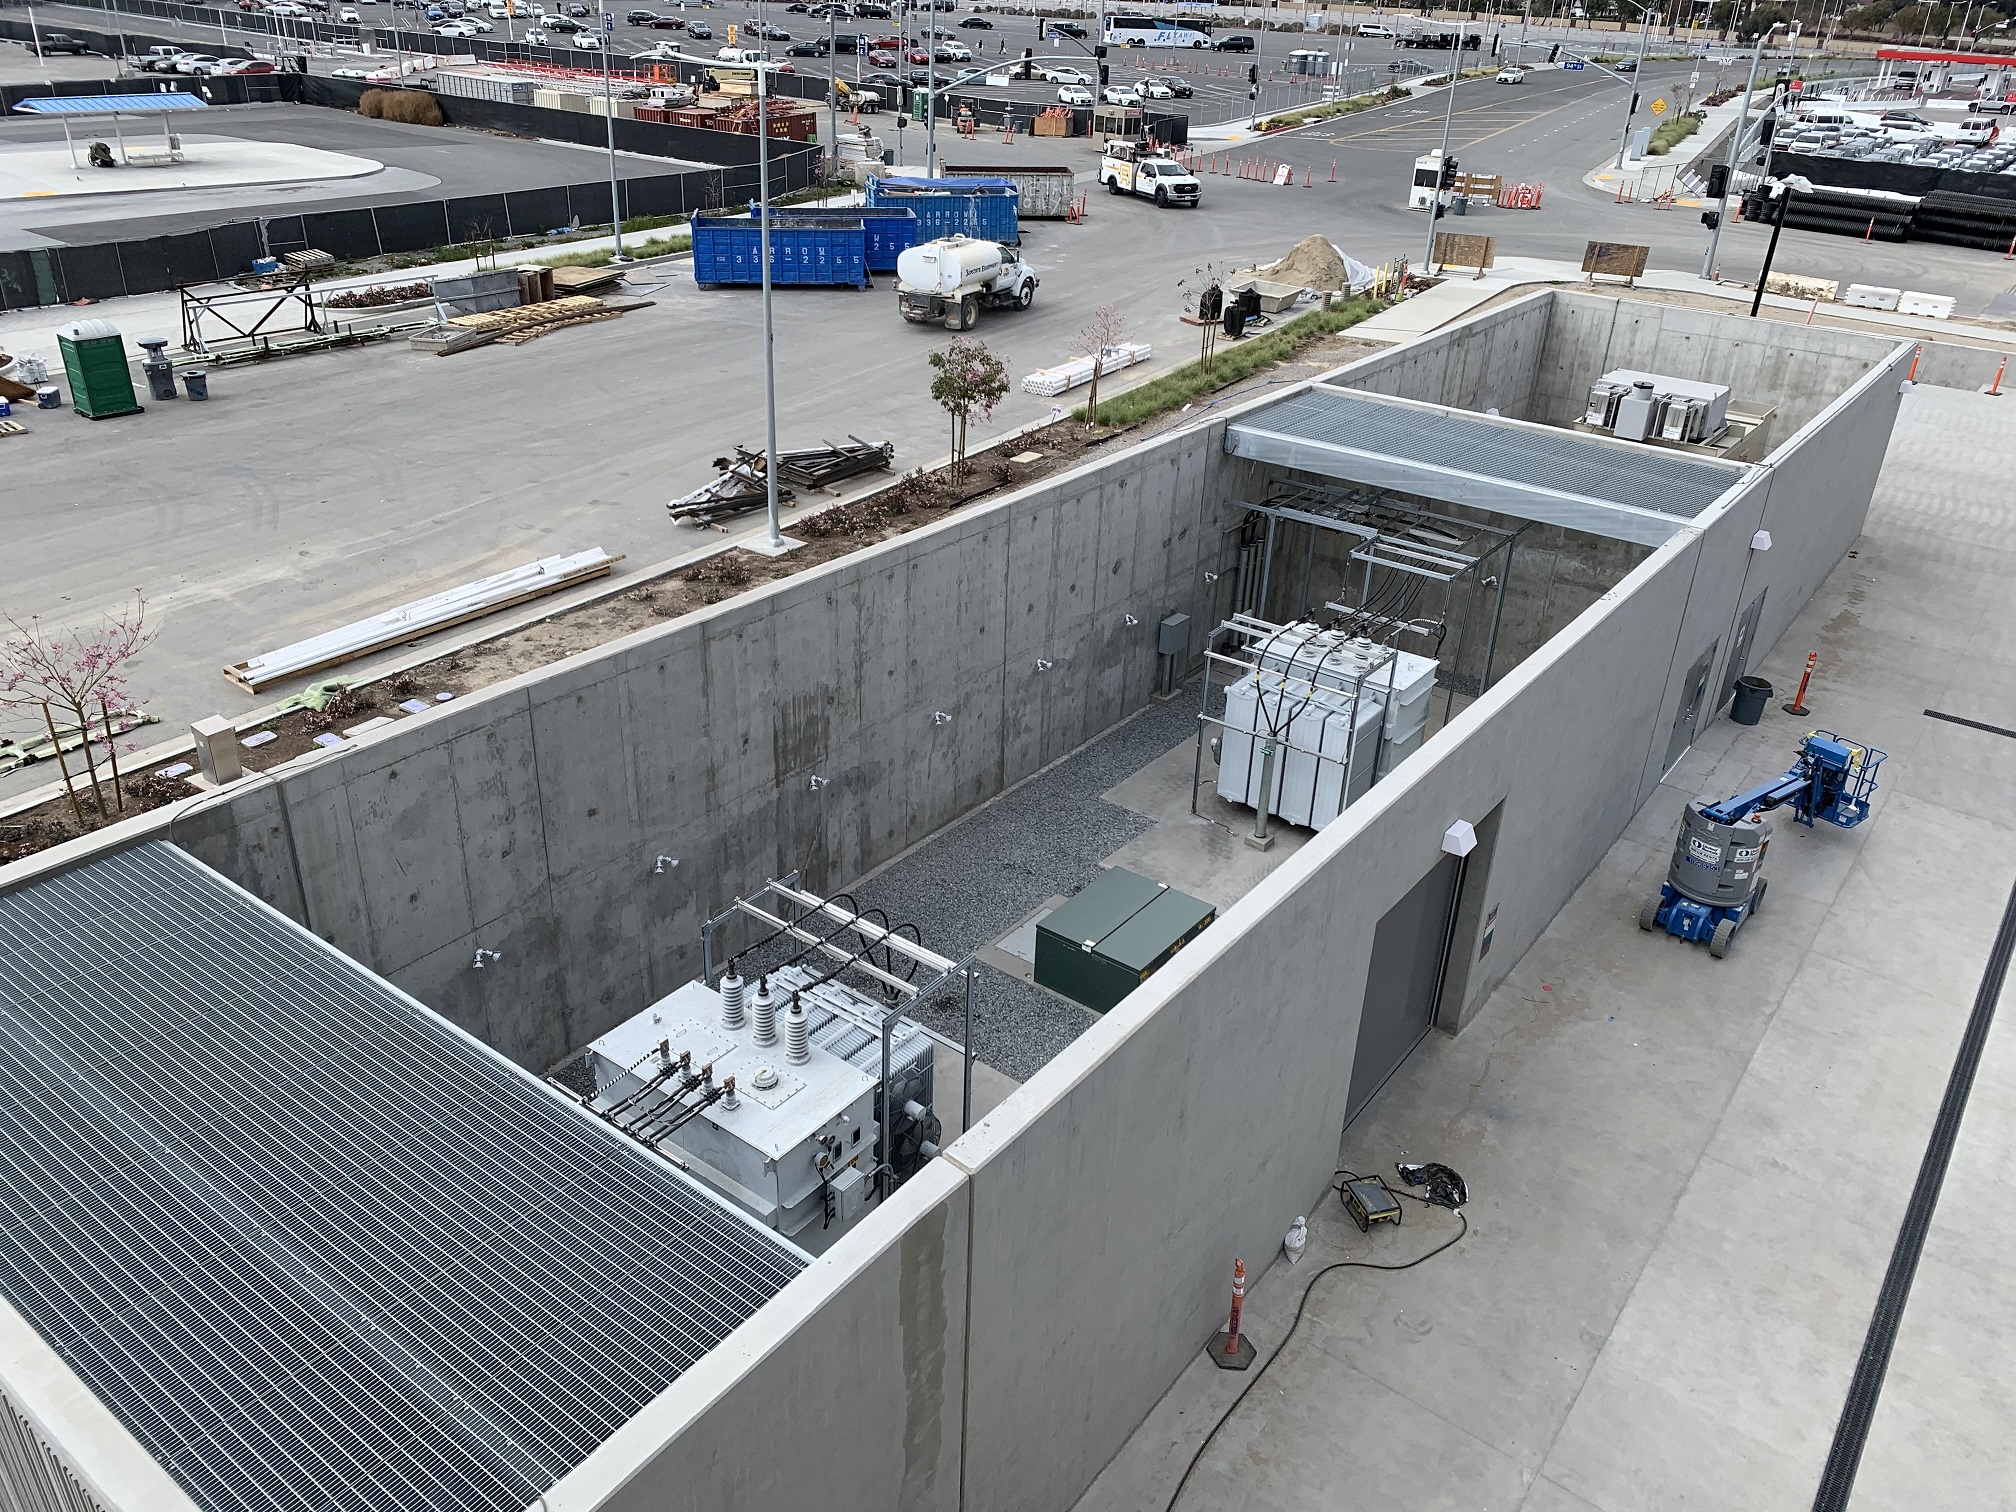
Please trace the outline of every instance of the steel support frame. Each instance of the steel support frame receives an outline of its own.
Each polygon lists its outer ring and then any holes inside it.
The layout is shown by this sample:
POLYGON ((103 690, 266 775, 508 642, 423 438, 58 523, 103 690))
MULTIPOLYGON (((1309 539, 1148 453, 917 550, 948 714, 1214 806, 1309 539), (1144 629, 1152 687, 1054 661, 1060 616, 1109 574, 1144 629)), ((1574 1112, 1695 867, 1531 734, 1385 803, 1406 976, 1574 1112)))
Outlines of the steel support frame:
POLYGON ((702 925, 703 979, 710 989, 718 986, 714 946, 715 933, 736 917, 752 919, 779 935, 788 935, 838 963, 842 970, 856 970, 902 999, 876 1022, 859 1025, 880 1037, 882 1117, 877 1121, 877 1197, 889 1195, 890 1054, 893 1025, 919 1003, 956 984, 963 991, 963 1043, 956 1044, 919 1023, 915 1026, 934 1042, 958 1051, 962 1059, 962 1131, 972 1126, 973 1052, 972 1048, 973 984, 978 959, 970 954, 954 961, 801 887, 799 872, 769 880, 750 897, 739 897, 702 925), (905 957, 932 974, 922 983, 907 980, 832 942, 842 933, 852 933, 864 941, 864 949, 883 949, 891 955, 905 957), (814 933, 807 923, 816 918, 831 919, 841 927, 827 934, 814 933), (763 905, 774 899, 796 912, 769 913, 763 905))

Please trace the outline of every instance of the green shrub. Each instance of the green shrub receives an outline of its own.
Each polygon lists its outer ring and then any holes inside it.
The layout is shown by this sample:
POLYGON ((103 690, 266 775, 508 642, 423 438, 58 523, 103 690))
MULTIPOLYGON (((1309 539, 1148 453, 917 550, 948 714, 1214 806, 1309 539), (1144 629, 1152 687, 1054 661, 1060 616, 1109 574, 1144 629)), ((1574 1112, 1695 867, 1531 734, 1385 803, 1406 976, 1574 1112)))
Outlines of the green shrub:
POLYGON ((1651 155, 1665 155, 1676 145, 1700 129, 1703 118, 1693 115, 1683 115, 1655 128, 1651 136, 1648 150, 1651 155))

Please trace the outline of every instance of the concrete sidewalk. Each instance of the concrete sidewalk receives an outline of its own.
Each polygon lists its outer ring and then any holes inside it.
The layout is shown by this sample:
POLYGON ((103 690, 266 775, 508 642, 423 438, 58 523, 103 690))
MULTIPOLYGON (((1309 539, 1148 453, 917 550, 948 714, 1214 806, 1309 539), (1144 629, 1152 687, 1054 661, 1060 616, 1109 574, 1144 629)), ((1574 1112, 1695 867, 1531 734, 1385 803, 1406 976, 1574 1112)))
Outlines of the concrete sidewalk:
MULTIPOLYGON (((1757 670, 1780 688, 1760 726, 1711 725, 1461 1038, 1429 1037, 1345 1135, 1340 1158, 1355 1170, 1389 1172, 1396 1160, 1444 1160, 1468 1178, 1470 1233, 1453 1249, 1411 1270, 1335 1272, 1317 1284, 1298 1332, 1206 1453, 1178 1505, 1183 1509, 1335 1508, 1363 1487, 1396 1512, 1462 1507, 1501 1512, 1772 1512, 1809 1505, 2016 864, 2016 829, 2005 798, 2016 778, 2016 738, 1925 718, 1926 706, 2002 728, 2016 727, 2016 611, 2005 588, 2016 561, 2003 473, 2016 451, 2016 418, 1988 397, 1922 388, 1907 396, 1865 536, 1757 670), (1680 808, 1696 793, 1729 794, 1785 768, 1803 731, 1817 724, 1889 752, 1873 820, 1852 832, 1776 823, 1769 899, 1726 958, 1634 927, 1638 906, 1664 876, 1680 808), (1777 708, 1813 647, 1821 669, 1804 721, 1777 708)), ((2006 1023, 1992 1032, 1861 1466, 1855 1507, 2008 1508, 2016 1483, 2016 1392, 2004 1367, 2016 1334, 2007 1304, 2016 1041, 2006 1023)), ((1081 1512, 1161 1512, 1189 1458, 1247 1380, 1198 1358, 1079 1503, 1081 1512)), ((1249 1295, 1245 1323, 1266 1360, 1318 1268, 1344 1258, 1397 1265, 1456 1235, 1451 1214, 1409 1205, 1402 1226, 1361 1235, 1326 1194, 1301 1266, 1274 1265, 1249 1295)))

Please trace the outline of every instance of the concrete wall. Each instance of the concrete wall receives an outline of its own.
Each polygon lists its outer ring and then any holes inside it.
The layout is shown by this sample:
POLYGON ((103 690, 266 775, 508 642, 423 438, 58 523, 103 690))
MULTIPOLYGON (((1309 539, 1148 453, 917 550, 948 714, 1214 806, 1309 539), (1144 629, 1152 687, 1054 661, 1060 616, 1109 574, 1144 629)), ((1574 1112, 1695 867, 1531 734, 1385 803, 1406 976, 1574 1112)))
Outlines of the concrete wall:
POLYGON ((699 923, 738 894, 795 868, 820 889, 852 880, 1108 728, 1147 701, 1154 677, 1156 621, 1173 610, 1208 618, 1202 574, 1219 549, 1221 421, 972 511, 721 605, 510 681, 281 775, 176 823, 179 843, 519 1062, 543 1067, 697 973, 699 923), (480 973, 468 969, 478 946, 503 953, 480 973), (679 859, 676 872, 652 875, 658 854, 679 859))
POLYGON ((1483 411, 1495 408, 1504 416, 1524 420, 1545 420, 1533 407, 1541 389, 1539 378, 1550 330, 1554 293, 1543 290, 1466 320, 1428 340, 1406 343, 1326 376, 1331 381, 1365 391, 1483 411))
MULTIPOLYGON (((1814 412, 1742 495, 1661 546, 1029 1082, 599 1451, 546 1502, 549 1509, 779 1506, 1061 1509, 1070 1505, 1217 1325, 1232 1256, 1264 1265, 1292 1217, 1317 1202, 1333 1169, 1376 921, 1436 863, 1445 826, 1497 812, 1496 858, 1459 916, 1463 1017, 1499 983, 1629 821, 1658 778, 1682 672, 1761 587, 1771 590, 1760 655, 1860 530, 1909 351, 1852 337, 1856 388, 1814 412), (1477 960, 1481 918, 1495 907, 1495 948, 1477 960), (1771 552, 1750 548, 1760 523, 1774 532, 1771 552)), ((1274 395, 1065 479, 499 688, 181 817, 173 837, 462 1020, 521 1059, 544 1060, 684 976, 701 910, 767 871, 804 863, 843 881, 1103 728, 1146 696, 1155 615, 1196 601, 1200 564, 1219 560, 1217 500, 1239 476, 1219 455, 1223 426, 1274 395), (682 857, 674 887, 648 875, 658 851, 682 857), (466 969, 476 943, 506 952, 480 976, 466 969)), ((1525 352, 1555 294, 1503 317, 1525 352)), ((1342 374, 1398 372, 1386 356, 1342 374)))

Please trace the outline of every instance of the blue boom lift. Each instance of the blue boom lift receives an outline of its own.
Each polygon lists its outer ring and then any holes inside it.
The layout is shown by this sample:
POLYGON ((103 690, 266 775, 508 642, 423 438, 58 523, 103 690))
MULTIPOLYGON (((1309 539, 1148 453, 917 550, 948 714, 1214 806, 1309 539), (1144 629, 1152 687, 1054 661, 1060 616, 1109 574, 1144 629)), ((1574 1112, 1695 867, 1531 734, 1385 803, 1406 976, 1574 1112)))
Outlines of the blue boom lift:
POLYGON ((1647 932, 1659 928, 1684 940, 1708 943, 1711 956, 1724 957, 1737 930, 1761 907, 1769 884, 1760 872, 1772 831, 1766 813, 1789 806, 1794 821, 1812 826, 1816 819, 1849 829, 1866 819, 1884 752, 1850 742, 1828 731, 1813 731, 1803 739, 1793 766, 1777 778, 1723 801, 1692 800, 1683 817, 1665 884, 1640 910, 1639 926, 1647 932))

